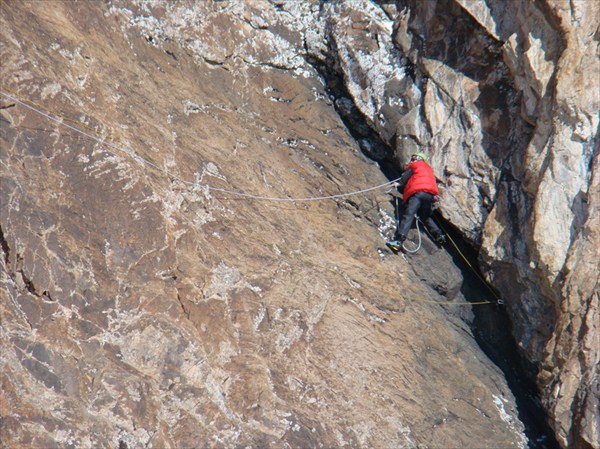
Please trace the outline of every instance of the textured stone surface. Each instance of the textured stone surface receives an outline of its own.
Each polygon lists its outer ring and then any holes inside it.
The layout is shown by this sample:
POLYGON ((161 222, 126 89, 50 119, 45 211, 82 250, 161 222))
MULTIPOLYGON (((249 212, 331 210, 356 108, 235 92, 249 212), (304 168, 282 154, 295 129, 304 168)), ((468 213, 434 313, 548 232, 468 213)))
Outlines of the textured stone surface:
MULTIPOLYGON (((600 244, 595 226, 597 210, 598 111, 600 107, 598 28, 599 9, 597 2, 514 2, 509 9, 500 1, 441 0, 424 2, 408 1, 375 13, 364 7, 344 21, 335 19, 335 35, 342 35, 339 28, 355 30, 344 39, 332 39, 344 49, 338 63, 344 79, 361 79, 360 88, 348 91, 354 103, 381 138, 393 147, 392 161, 404 161, 415 149, 426 149, 440 178, 443 194, 442 213, 479 247, 489 278, 506 300, 513 319, 513 332, 526 357, 539 369, 538 380, 551 421, 562 446, 599 447, 598 384, 599 380, 600 344, 597 315, 600 244), (401 85, 401 95, 382 95, 382 83, 368 74, 378 63, 388 85, 401 85), (377 48, 376 58, 341 57, 358 48, 377 48), (382 34, 392 26, 393 48, 382 34), (392 55, 380 54, 382 48, 391 48, 392 55), (396 61, 392 69, 386 61, 396 61), (375 28, 373 21, 383 21, 375 28)), ((341 2, 349 10, 354 2, 341 2)))
POLYGON ((416 148, 429 151, 443 190, 442 215, 476 246, 480 245, 488 276, 506 300, 517 340, 532 362, 540 364, 539 383, 552 425, 562 446, 598 447, 598 215, 598 92, 597 8, 593 2, 538 2, 505 9, 500 2, 440 1, 385 4, 358 0, 319 4, 300 2, 3 2, 0 26, 2 91, 43 111, 47 117, 4 95, 0 99, 0 221, 2 240, 0 439, 5 447, 351 447, 355 448, 478 447, 527 447, 527 438, 505 378, 476 344, 469 328, 470 311, 433 302, 466 300, 463 279, 451 256, 426 240, 420 253, 407 259, 378 251, 392 223, 393 208, 384 190, 324 202, 268 201, 231 194, 217 188, 264 197, 316 197, 366 189, 386 182, 378 165, 400 164, 416 148))
MULTIPOLYGON (((2 441, 5 446, 94 447, 412 447, 488 440, 490 446, 524 447, 525 438, 512 396, 501 374, 475 344, 466 323, 429 301, 465 300, 458 291, 447 299, 428 287, 402 258, 378 254, 386 219, 392 212, 387 195, 381 190, 361 196, 310 203, 257 201, 209 189, 205 185, 264 196, 308 197, 358 190, 386 182, 378 167, 363 156, 338 117, 313 69, 297 55, 294 30, 276 22, 276 9, 266 3, 254 9, 231 3, 180 5, 161 7, 146 3, 80 4, 30 2, 3 6, 3 88, 89 133, 84 136, 4 97, 2 115, 2 230, 3 234, 2 361, 2 441), (104 146, 89 136, 107 138, 104 146)), ((451 290, 459 280, 437 278, 438 290, 451 290)), ((451 267, 449 256, 429 245, 427 249, 451 267)))
POLYGON ((516 84, 523 93, 522 117, 535 124, 535 131, 525 151, 510 161, 512 180, 504 184, 502 196, 509 196, 503 203, 507 213, 503 218, 497 212, 487 221, 483 248, 497 283, 512 297, 517 337, 532 360, 541 363, 539 380, 544 400, 560 443, 566 447, 600 447, 599 385, 600 333, 598 314, 600 259, 600 241, 598 231, 598 133, 600 102, 600 71, 597 28, 600 9, 596 2, 575 2, 543 2, 536 6, 522 4, 517 11, 519 20, 512 20, 491 2, 501 35, 507 37, 503 53, 516 84), (506 224, 510 209, 517 210, 519 226, 510 229, 506 224), (508 242, 517 240, 518 235, 522 247, 513 249, 508 242), (498 245, 512 249, 498 255, 498 245), (515 277, 523 287, 514 289, 515 277))

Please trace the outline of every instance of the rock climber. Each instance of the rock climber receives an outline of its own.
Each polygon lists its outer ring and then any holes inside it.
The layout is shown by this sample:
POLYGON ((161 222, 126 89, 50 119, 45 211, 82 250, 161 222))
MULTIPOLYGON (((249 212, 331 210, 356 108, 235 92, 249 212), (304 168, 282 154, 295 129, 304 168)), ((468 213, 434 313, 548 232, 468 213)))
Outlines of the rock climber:
POLYGON ((436 243, 441 245, 445 243, 446 239, 442 232, 431 216, 434 202, 438 200, 438 189, 436 179, 432 169, 428 163, 428 158, 424 153, 420 152, 411 156, 411 160, 397 182, 392 184, 402 195, 404 212, 398 222, 393 241, 386 243, 395 251, 399 251, 414 221, 416 215, 428 227, 436 243))

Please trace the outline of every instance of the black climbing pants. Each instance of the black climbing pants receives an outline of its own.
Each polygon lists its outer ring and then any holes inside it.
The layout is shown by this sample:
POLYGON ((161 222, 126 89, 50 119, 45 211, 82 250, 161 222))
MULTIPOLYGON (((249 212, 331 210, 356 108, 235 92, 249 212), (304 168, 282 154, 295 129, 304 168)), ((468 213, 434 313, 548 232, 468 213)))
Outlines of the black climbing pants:
POLYGON ((426 192, 417 192, 410 197, 405 205, 403 214, 396 231, 396 238, 401 240, 405 239, 414 222, 415 216, 416 214, 422 222, 424 222, 429 229, 435 240, 443 234, 431 216, 432 212, 432 206, 434 195, 426 192))

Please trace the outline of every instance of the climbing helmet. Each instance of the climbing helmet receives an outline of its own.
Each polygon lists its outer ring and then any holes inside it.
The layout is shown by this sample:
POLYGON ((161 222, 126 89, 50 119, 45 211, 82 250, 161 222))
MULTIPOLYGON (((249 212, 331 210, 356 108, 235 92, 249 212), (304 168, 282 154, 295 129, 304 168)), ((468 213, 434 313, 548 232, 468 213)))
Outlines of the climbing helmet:
POLYGON ((411 161, 420 160, 424 160, 422 161, 428 162, 428 158, 426 154, 422 152, 417 152, 419 153, 412 154, 411 157, 411 161))

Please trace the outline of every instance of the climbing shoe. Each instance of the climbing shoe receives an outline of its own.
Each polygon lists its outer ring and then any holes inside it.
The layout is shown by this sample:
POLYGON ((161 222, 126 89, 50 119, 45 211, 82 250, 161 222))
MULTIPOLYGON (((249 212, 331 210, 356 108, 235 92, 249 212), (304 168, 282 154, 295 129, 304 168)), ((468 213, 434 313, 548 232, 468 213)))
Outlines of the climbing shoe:
POLYGON ((440 245, 444 245, 446 242, 446 237, 443 235, 441 235, 436 238, 436 243, 440 245))
POLYGON ((400 250, 402 246, 402 242, 398 240, 394 240, 386 242, 386 245, 395 252, 401 251, 400 250))

